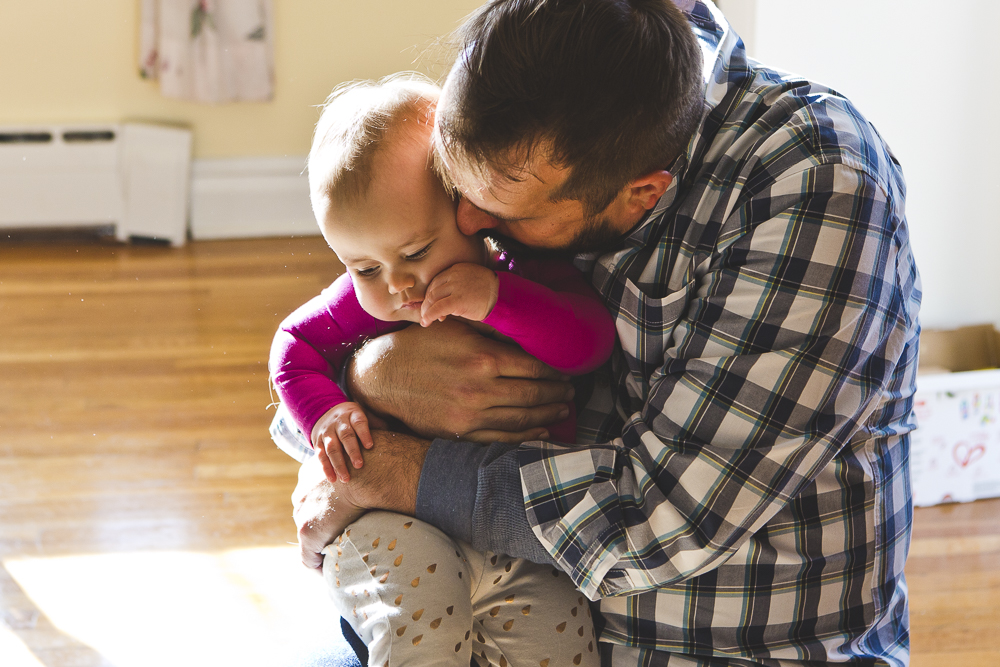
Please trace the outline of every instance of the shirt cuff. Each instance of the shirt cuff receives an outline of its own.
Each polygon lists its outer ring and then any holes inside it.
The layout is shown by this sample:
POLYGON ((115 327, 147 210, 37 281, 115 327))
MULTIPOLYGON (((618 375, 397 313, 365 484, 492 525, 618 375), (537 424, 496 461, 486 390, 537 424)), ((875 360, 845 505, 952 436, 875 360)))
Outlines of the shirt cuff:
POLYGON ((488 451, 488 446, 469 442, 454 442, 436 438, 432 443, 425 458, 418 486, 416 505, 416 518, 436 526, 451 537, 472 543, 472 520, 478 485, 478 470, 488 451))
POLYGON ((418 487, 416 517, 439 528, 451 537, 471 543, 476 549, 525 558, 540 563, 554 563, 551 556, 534 535, 526 516, 517 457, 517 446, 498 443, 488 445, 466 442, 454 442, 438 439, 433 442, 426 456, 418 487))

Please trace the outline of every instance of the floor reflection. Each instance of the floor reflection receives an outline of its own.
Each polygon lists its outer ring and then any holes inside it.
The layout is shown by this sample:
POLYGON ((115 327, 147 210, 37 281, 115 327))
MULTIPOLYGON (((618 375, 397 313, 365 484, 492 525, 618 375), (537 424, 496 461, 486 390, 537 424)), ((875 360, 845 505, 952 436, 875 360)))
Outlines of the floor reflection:
POLYGON ((163 667, 238 664, 245 667, 291 664, 296 657, 288 651, 310 651, 339 639, 339 620, 328 601, 321 578, 301 567, 295 547, 272 547, 212 552, 158 551, 10 559, 3 564, 4 622, 35 660, 24 665, 91 667, 163 667))
POLYGON ((81 667, 109 667, 113 664, 92 647, 60 629, 40 610, 12 576, 4 564, 0 562, 0 642, 0 653, 5 667, 59 667, 70 664, 81 667))

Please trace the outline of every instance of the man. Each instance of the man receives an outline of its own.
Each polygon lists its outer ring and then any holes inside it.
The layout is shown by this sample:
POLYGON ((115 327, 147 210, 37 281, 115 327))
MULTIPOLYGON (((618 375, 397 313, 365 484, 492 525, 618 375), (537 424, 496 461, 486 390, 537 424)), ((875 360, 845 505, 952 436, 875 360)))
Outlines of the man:
MULTIPOLYGON (((449 76, 437 115, 437 149, 446 173, 459 192, 458 223, 466 234, 486 230, 533 248, 574 251, 617 320, 620 346, 579 416, 582 448, 536 441, 519 446, 423 439, 383 431, 350 484, 331 488, 306 465, 295 496, 304 562, 317 568, 324 545, 369 507, 415 515, 480 548, 557 564, 595 604, 603 662, 609 665, 908 664, 908 612, 903 570, 911 521, 908 452, 917 351, 919 287, 903 212, 904 186, 899 166, 874 129, 838 93, 749 63, 741 43, 713 5, 688 1, 685 14, 665 0, 493 0, 465 23, 460 58, 449 76)), ((473 439, 533 436, 571 394, 560 378, 456 322, 424 330, 407 330, 362 348, 347 382, 355 396, 376 412, 401 419, 420 433, 471 433, 473 439)))

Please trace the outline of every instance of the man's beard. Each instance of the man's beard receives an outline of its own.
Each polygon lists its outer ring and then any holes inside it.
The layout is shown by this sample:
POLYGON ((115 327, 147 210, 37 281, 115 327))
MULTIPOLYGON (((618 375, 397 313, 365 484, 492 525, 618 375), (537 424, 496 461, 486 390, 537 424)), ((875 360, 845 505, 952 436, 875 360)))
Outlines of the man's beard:
POLYGON ((593 253, 597 252, 604 253, 615 249, 623 243, 624 235, 605 217, 593 217, 586 220, 586 225, 565 248, 573 254, 593 253))
POLYGON ((621 245, 623 237, 605 217, 595 217, 587 220, 585 225, 570 242, 559 248, 541 248, 528 246, 514 239, 491 230, 483 230, 482 235, 498 244, 502 248, 512 253, 517 257, 537 259, 566 258, 579 254, 598 252, 603 253, 611 251, 621 245))

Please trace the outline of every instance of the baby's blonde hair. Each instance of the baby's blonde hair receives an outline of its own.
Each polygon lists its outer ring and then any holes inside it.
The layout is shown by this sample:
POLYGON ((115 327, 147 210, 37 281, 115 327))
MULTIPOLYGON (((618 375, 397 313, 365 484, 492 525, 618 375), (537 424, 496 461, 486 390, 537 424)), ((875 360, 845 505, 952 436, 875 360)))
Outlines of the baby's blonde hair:
POLYGON ((411 122, 414 129, 423 124, 429 127, 433 122, 433 114, 440 90, 428 78, 416 73, 403 73, 386 77, 377 81, 370 80, 349 82, 336 87, 327 99, 316 128, 308 161, 309 184, 312 208, 322 226, 324 213, 330 204, 347 205, 356 203, 366 195, 373 176, 373 163, 389 137, 402 129, 404 122, 411 122))

